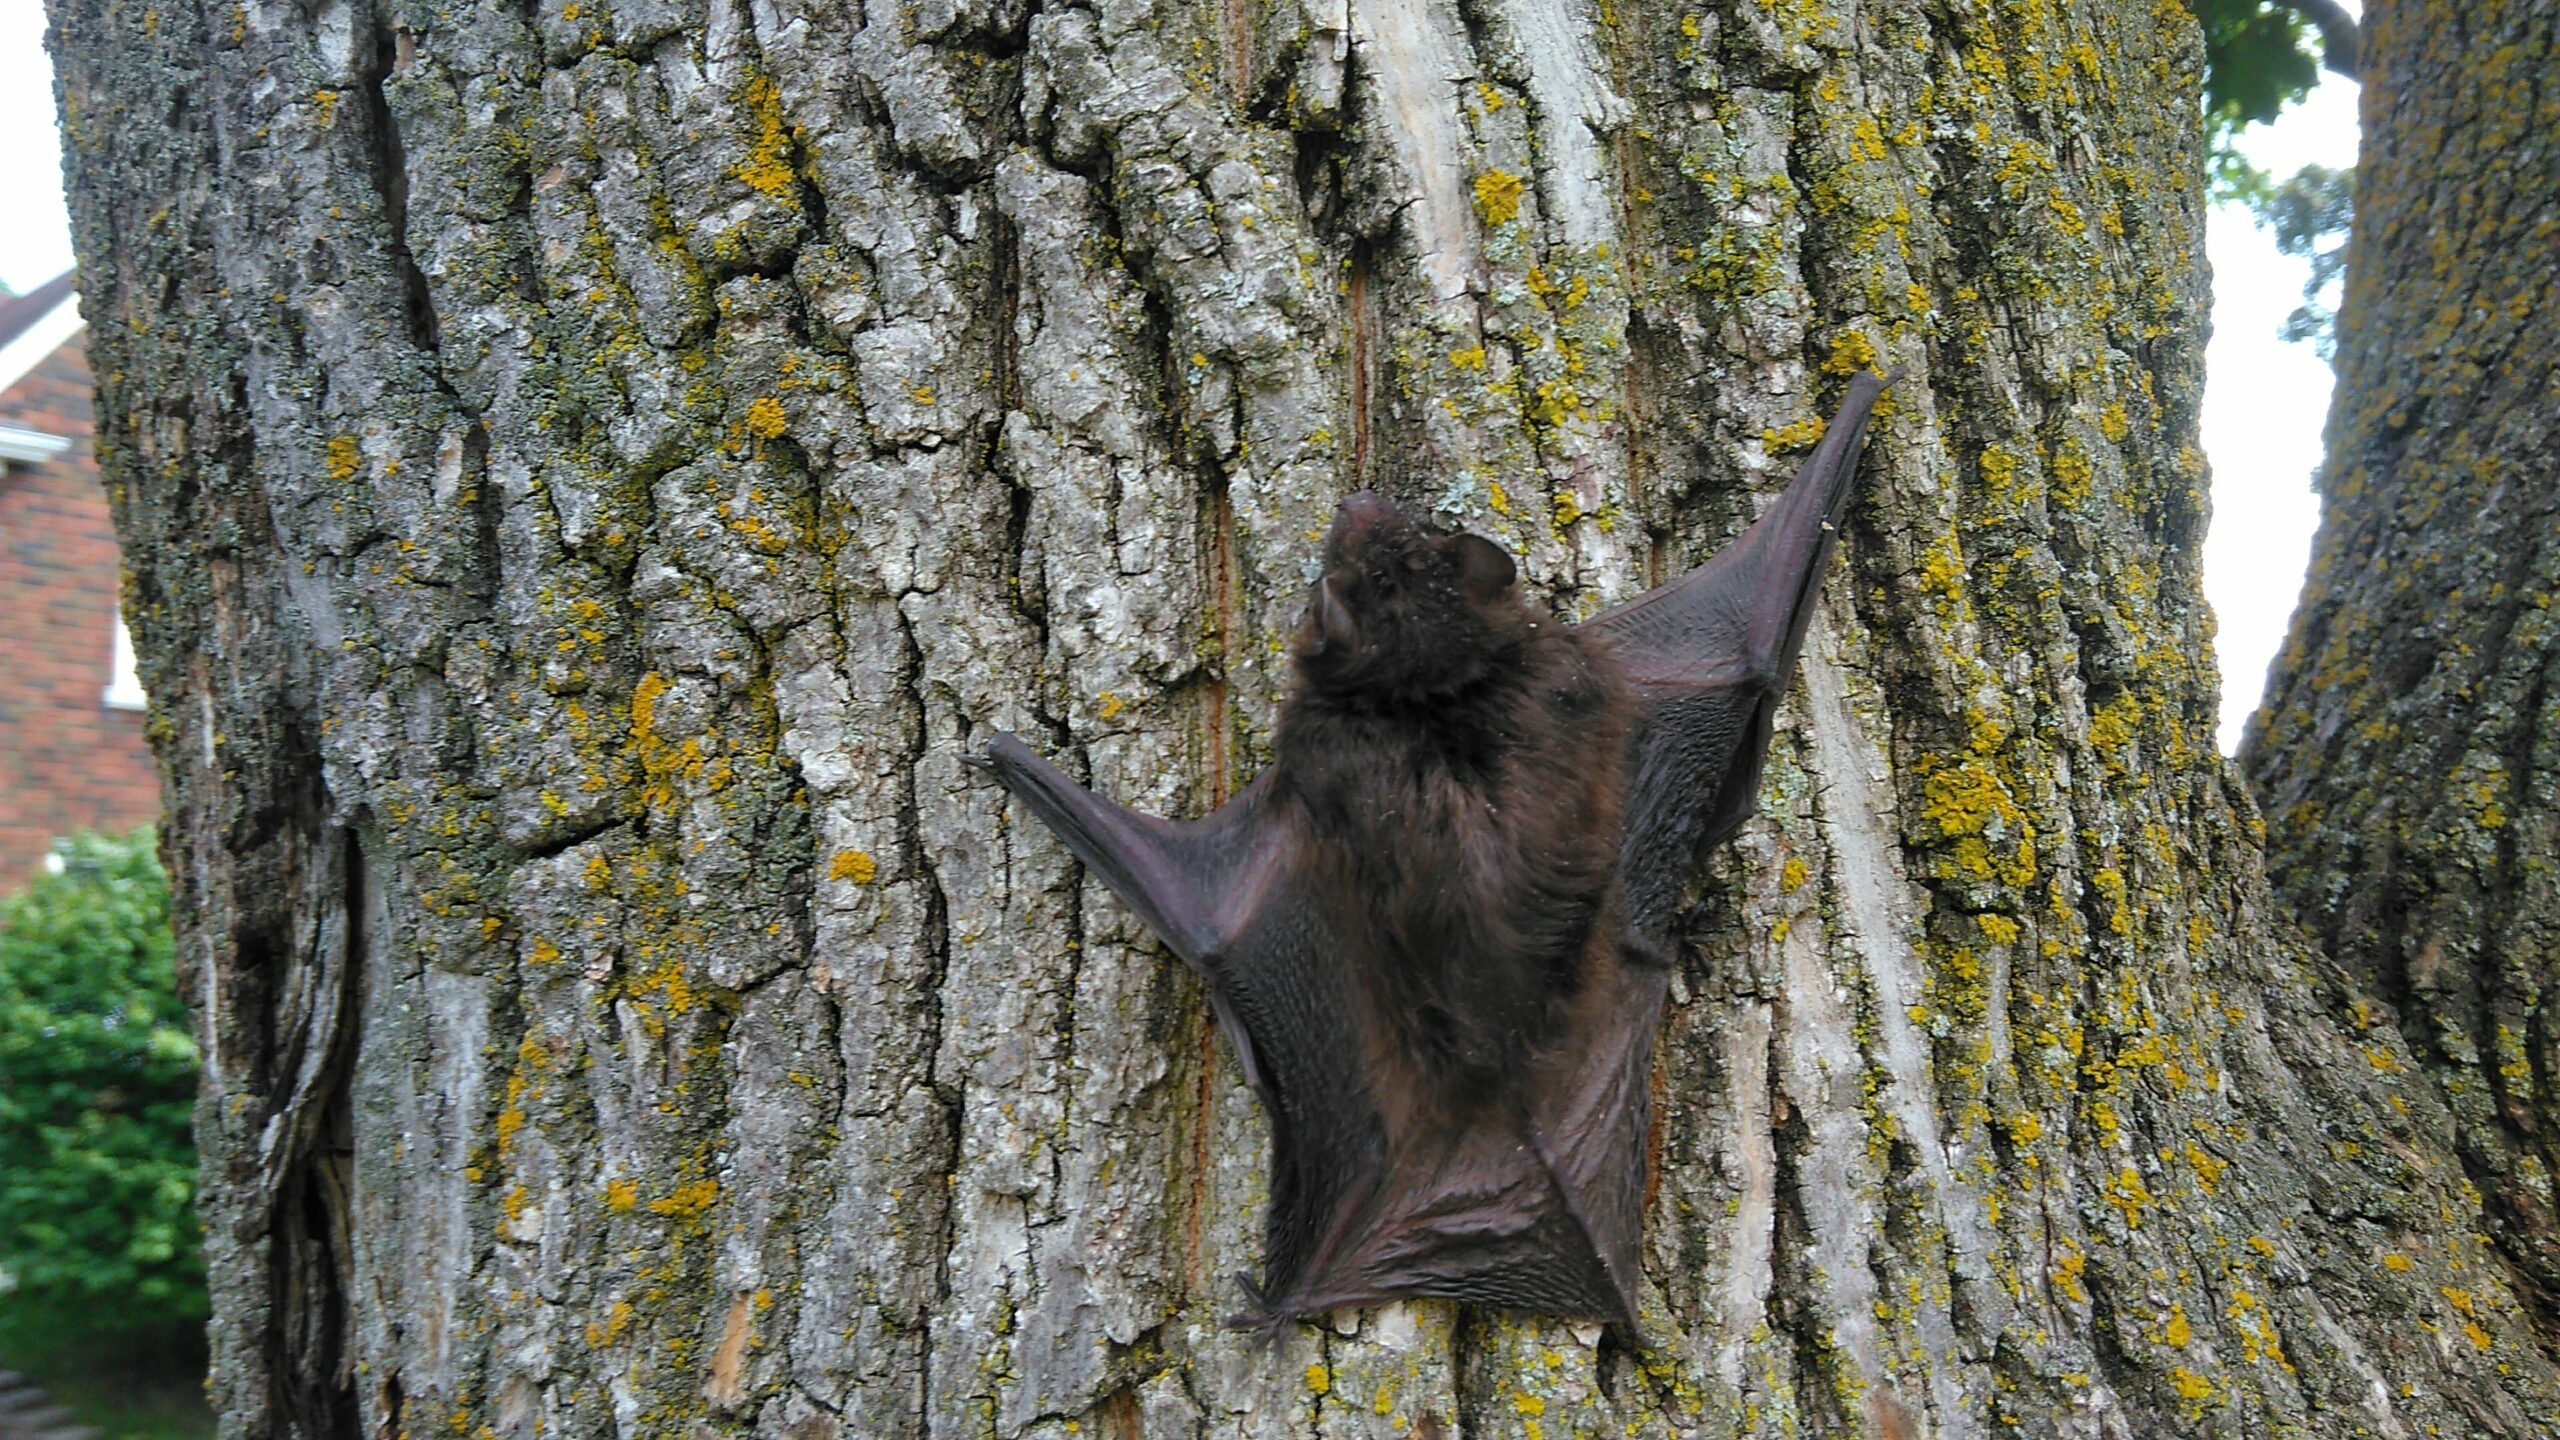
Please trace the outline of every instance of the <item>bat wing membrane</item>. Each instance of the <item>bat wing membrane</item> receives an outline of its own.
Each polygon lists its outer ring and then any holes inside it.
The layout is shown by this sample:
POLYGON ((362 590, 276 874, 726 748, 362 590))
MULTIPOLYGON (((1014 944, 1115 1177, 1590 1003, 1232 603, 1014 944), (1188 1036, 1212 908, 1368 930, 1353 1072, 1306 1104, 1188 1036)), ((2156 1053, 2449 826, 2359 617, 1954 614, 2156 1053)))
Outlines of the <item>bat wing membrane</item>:
POLYGON ((1213 1003, 1253 1085, 1265 1087, 1254 1040, 1231 1012, 1238 952, 1255 948, 1245 943, 1287 866, 1288 844, 1268 806, 1269 786, 1260 779, 1213 814, 1191 822, 1170 821, 1119 805, 1087 790, 1010 733, 997 732, 981 764, 1054 832, 1177 956, 1211 982, 1213 1003))
POLYGON ((1646 718, 1630 767, 1623 860, 1631 921, 1648 931, 1668 920, 1702 852, 1731 835, 1752 812, 1777 703, 1795 666, 1848 500, 1872 404, 1888 382, 1865 373, 1854 378, 1823 439, 1786 492, 1723 551, 1685 576, 1586 622, 1606 636, 1645 700, 1646 718))
POLYGON ((1363 1048, 1352 954, 1358 944, 1305 883, 1308 852, 1296 807, 1278 798, 1268 773, 1210 816, 1181 823, 1141 813, 1091 793, 1010 734, 998 733, 981 761, 1186 963, 1205 978, 1215 1019, 1235 1051, 1247 1080, 1262 1096, 1273 1127, 1273 1166, 1262 1293, 1276 1303, 1299 1290, 1309 1268, 1320 1265, 1343 1221, 1376 1186, 1386 1146, 1376 1105, 1357 1062, 1363 1048))

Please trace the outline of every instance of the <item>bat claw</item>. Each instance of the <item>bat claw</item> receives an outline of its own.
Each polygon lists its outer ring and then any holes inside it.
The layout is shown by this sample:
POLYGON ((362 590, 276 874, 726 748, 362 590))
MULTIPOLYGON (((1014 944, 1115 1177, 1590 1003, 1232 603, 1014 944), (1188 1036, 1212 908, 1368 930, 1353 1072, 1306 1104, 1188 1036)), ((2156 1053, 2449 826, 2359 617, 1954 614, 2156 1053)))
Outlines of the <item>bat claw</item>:
POLYGON ((958 757, 960 763, 967 768, 983 772, 992 773, 997 770, 997 762, 991 752, 972 752, 964 751, 958 757))
POLYGON ((1265 1291, 1245 1272, 1237 1272, 1232 1276, 1247 1301, 1247 1309, 1229 1315, 1221 1322, 1229 1329, 1254 1333, 1265 1346, 1276 1340, 1280 1333, 1286 1329, 1292 1317, 1288 1312, 1273 1308, 1265 1291))

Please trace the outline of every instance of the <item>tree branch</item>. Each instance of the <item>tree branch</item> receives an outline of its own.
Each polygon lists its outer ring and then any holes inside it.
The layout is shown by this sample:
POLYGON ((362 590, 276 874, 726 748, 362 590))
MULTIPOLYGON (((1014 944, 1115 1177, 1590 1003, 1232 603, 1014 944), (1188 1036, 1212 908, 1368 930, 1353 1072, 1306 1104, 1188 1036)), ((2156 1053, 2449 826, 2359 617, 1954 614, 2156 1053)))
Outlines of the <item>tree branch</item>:
POLYGON ((2322 64, 2325 69, 2350 79, 2360 79, 2360 30, 2357 19, 2335 0, 2270 0, 2276 7, 2294 12, 2314 24, 2322 36, 2322 64))

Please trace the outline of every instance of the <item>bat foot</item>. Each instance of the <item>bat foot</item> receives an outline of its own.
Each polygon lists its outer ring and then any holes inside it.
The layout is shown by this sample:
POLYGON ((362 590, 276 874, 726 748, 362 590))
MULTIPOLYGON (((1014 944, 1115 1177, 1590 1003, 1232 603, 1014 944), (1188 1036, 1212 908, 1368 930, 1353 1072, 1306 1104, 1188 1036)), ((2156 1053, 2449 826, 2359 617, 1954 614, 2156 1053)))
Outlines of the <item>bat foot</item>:
POLYGON ((1276 1340, 1280 1333, 1287 1328, 1293 1317, 1286 1311, 1272 1306, 1264 1290, 1245 1272, 1236 1272, 1233 1278, 1242 1292, 1247 1305, 1246 1309, 1226 1316, 1222 1322, 1228 1329, 1256 1334, 1266 1345, 1276 1340))

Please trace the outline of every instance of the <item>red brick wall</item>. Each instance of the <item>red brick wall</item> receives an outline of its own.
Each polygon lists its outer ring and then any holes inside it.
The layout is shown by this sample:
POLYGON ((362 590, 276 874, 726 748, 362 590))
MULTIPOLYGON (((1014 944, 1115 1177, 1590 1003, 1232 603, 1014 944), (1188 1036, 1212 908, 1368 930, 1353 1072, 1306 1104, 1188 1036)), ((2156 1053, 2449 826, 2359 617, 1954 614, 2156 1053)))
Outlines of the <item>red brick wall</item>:
POLYGON ((0 421, 74 438, 73 448, 43 466, 10 463, 0 475, 0 892, 18 889, 57 837, 82 828, 121 829, 158 817, 159 783, 145 741, 141 712, 108 708, 102 698, 110 677, 119 571, 118 549, 90 452, 91 380, 78 336, 0 394, 0 421))

